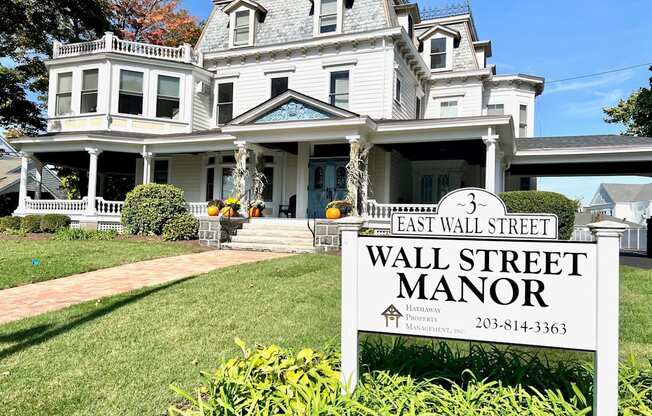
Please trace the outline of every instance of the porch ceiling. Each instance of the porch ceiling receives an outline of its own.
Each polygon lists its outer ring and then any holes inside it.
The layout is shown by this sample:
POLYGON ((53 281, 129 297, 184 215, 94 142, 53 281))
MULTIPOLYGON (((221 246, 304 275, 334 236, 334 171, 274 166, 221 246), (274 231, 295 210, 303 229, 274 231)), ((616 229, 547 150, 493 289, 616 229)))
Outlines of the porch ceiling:
MULTIPOLYGON (((103 173, 134 174, 135 170, 136 162, 140 155, 133 153, 127 153, 107 151, 100 153, 98 159, 98 172, 103 173)), ((82 151, 76 152, 56 152, 36 153, 35 157, 44 164, 49 164, 61 167, 73 168, 83 170, 88 170, 89 164, 89 156, 87 152, 82 151)))
POLYGON ((380 145, 387 150, 395 150, 402 154, 405 158, 412 160, 464 160, 473 165, 484 164, 486 153, 485 145, 482 140, 467 140, 462 142, 458 141, 427 142, 421 143, 410 143, 392 144, 380 145))

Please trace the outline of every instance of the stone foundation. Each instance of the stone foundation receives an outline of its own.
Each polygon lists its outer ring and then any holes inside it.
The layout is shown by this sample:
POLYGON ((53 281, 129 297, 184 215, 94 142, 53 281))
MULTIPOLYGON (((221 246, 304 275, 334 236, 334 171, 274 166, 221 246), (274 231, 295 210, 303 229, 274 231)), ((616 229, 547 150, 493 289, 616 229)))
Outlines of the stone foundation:
POLYGON ((242 224, 249 219, 241 218, 207 217, 202 217, 198 220, 200 221, 199 232, 199 245, 220 249, 222 243, 230 241, 232 235, 234 235, 237 229, 242 228, 242 224))
POLYGON ((339 251, 341 248, 340 226, 336 220, 320 219, 316 219, 315 224, 315 250, 318 252, 328 252, 339 251))

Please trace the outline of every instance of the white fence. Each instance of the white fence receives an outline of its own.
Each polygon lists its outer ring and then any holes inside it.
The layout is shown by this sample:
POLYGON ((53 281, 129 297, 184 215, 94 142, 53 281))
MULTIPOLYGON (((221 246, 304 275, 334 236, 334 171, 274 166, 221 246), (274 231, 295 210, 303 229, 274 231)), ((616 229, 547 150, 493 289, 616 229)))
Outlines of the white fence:
MULTIPOLYGON (((41 214, 54 213, 72 216, 80 216, 87 215, 88 202, 86 197, 78 200, 55 200, 33 199, 28 197, 25 201, 25 213, 30 214, 41 214)), ((95 212, 90 215, 105 217, 113 217, 118 222, 124 205, 124 201, 116 201, 106 200, 101 197, 96 197, 95 212)), ((199 217, 207 215, 207 202, 188 202, 186 206, 189 213, 195 217, 199 217)))
MULTIPOLYGON (((620 241, 620 249, 623 251, 634 251, 643 252, 647 251, 647 228, 630 228, 625 231, 620 241)), ((575 227, 575 228, 571 237, 571 241, 593 241, 593 237, 589 229, 585 227, 575 227)))

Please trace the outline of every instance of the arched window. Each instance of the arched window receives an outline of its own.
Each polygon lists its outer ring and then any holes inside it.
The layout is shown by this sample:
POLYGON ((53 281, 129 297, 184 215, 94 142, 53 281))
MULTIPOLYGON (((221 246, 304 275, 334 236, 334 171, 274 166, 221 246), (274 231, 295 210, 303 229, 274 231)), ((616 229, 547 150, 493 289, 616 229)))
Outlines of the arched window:
POLYGON ((324 171, 323 167, 320 166, 315 169, 314 174, 314 189, 323 189, 324 185, 324 171))
POLYGON ((345 189, 347 186, 347 174, 346 167, 343 166, 339 166, 336 170, 336 188, 339 189, 345 189))

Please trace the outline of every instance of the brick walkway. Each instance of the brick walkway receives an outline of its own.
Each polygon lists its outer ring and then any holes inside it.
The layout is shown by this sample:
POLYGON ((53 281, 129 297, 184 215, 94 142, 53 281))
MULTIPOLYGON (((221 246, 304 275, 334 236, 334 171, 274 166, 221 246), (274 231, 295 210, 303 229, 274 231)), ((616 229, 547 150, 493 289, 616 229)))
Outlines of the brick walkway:
POLYGON ((223 250, 205 252, 138 262, 28 285, 7 289, 0 291, 0 324, 62 308, 75 304, 137 289, 194 276, 219 268, 246 263, 288 256, 290 254, 265 252, 223 250))

